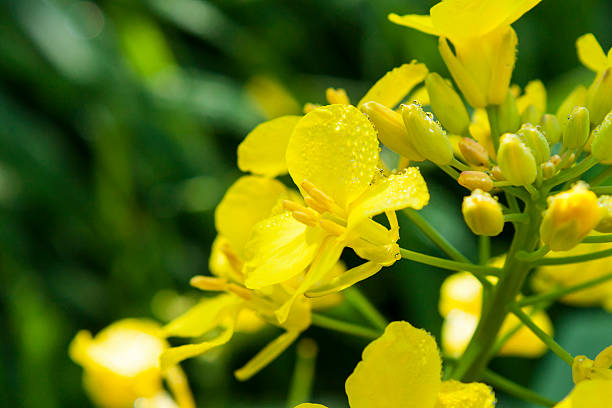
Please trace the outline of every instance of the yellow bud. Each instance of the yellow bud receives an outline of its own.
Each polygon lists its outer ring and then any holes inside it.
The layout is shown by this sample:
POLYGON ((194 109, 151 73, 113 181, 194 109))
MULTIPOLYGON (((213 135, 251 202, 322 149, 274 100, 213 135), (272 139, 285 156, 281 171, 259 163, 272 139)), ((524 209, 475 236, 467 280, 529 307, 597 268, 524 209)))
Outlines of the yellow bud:
POLYGON ((612 67, 608 67, 607 69, 600 73, 598 75, 588 91, 587 100, 587 106, 591 115, 590 119, 592 124, 598 124, 603 120, 605 116, 612 108, 612 67))
POLYGON ((501 181, 505 180, 505 177, 503 175, 499 166, 496 166, 492 167, 490 172, 493 179, 497 181, 501 181))
POLYGON ((507 133, 512 133, 516 132, 519 128, 521 124, 521 120, 518 111, 517 104, 512 92, 508 91, 506 97, 501 105, 499 105, 498 116, 497 115, 499 130, 500 134, 507 133))
POLYGON ((550 160, 546 162, 541 164, 541 168, 543 177, 545 179, 549 179, 555 175, 556 171, 556 167, 554 163, 553 164, 550 160))
POLYGON ((332 88, 326 88, 326 98, 329 104, 342 104, 349 105, 350 101, 347 95, 345 90, 341 88, 336 89, 332 88))
POLYGON ((595 228, 598 232, 607 233, 612 232, 612 196, 607 195, 603 195, 599 197, 598 202, 601 212, 601 218, 599 222, 595 228))
POLYGON ((601 162, 606 162, 612 160, 612 112, 611 110, 593 132, 593 139, 591 147, 591 151, 594 157, 601 162))
POLYGON ((572 149, 582 148, 588 139, 590 131, 589 112, 585 107, 576 106, 572 111, 568 118, 567 124, 563 134, 563 143, 567 148, 572 149))
POLYGON ((598 224, 601 217, 601 213, 596 196, 592 191, 588 190, 588 185, 580 180, 570 190, 562 192, 548 198, 548 208, 544 213, 543 220, 540 229, 541 241, 555 251, 565 251, 571 249, 586 237, 591 230, 598 224))
POLYGON ((475 189, 471 195, 464 198, 462 206, 462 212, 466 223, 472 232, 478 235, 495 236, 502 232, 504 224, 504 219, 501 205, 490 194, 479 189, 475 189))
POLYGON ((587 98, 587 91, 584 86, 580 85, 573 90, 565 99, 557 110, 556 115, 559 122, 562 130, 564 130, 567 124, 569 116, 575 107, 580 106, 585 106, 587 98))
POLYGON ((458 144, 460 152, 468 163, 478 167, 487 167, 489 163, 489 157, 485 148, 473 139, 469 138, 462 138, 458 144))
POLYGON ((531 184, 535 181, 537 173, 536 161, 531 151, 520 139, 517 135, 509 133, 502 136, 498 153, 498 164, 503 175, 511 184, 519 186, 531 184))
POLYGON ((481 171, 463 171, 460 175, 458 179, 458 183, 462 186, 470 190, 474 190, 479 189, 487 192, 493 190, 493 182, 489 175, 481 171))
POLYGON ((426 87, 430 100, 430 104, 434 113, 446 130, 452 134, 460 135, 465 133, 470 123, 470 118, 463 102, 457 93, 449 83, 436 73, 429 73, 425 81, 426 87))
POLYGON ((445 165, 450 163, 453 158, 453 152, 452 147, 445 132, 438 123, 434 120, 432 115, 423 111, 420 105, 414 103, 409 105, 403 105, 402 110, 402 114, 405 126, 416 150, 427 159, 439 165, 445 165))
POLYGON ((561 127, 559 122, 556 116, 551 114, 544 114, 541 121, 542 130, 550 145, 553 145, 559 142, 561 137, 561 127))
POLYGON ((528 105, 525 109, 521 115, 521 122, 525 123, 536 124, 540 122, 540 114, 537 110, 534 105, 528 105))
POLYGON ((527 122, 526 124, 522 125, 517 134, 521 140, 525 143, 526 146, 530 148, 533 155, 536 160, 536 163, 539 164, 549 159, 550 155, 550 147, 546 138, 542 132, 535 126, 527 122))
POLYGON ((412 144, 405 126, 401 115, 393 110, 375 101, 371 101, 362 105, 361 109, 368 117, 377 131, 379 139, 385 146, 411 161, 422 161, 426 158, 418 153, 412 144))

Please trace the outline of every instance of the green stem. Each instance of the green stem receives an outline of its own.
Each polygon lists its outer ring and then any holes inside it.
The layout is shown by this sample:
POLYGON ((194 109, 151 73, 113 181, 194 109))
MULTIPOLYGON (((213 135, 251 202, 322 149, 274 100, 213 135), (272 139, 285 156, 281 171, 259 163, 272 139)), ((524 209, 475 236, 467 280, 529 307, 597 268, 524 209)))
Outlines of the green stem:
POLYGON ((312 339, 304 338, 298 343, 296 349, 296 361, 292 379, 291 381, 287 405, 288 408, 294 407, 302 403, 307 403, 310 399, 311 392, 315 373, 315 367, 317 351, 317 345, 312 339))
POLYGON ((400 253, 402 258, 440 268, 455 271, 467 271, 472 273, 477 277, 486 281, 486 275, 493 275, 497 276, 500 272, 500 268, 453 261, 427 255, 406 249, 400 248, 400 253))
POLYGON ((461 171, 467 171, 471 170, 471 168, 458 160, 455 158, 453 158, 450 164, 452 166, 456 168, 461 171))
POLYGON ((412 209, 406 209, 402 211, 434 244, 453 260, 460 262, 470 263, 469 259, 461 253, 443 236, 417 211, 412 209))
POLYGON ((553 177, 546 182, 544 184, 545 191, 555 186, 578 177, 587 171, 598 163, 597 159, 592 156, 588 156, 579 163, 573 167, 563 171, 557 175, 553 177))
POLYGON ((607 194, 612 194, 612 186, 598 186, 596 187, 591 187, 591 191, 598 195, 607 194))
POLYGON ((612 255, 612 247, 607 249, 603 250, 580 255, 563 257, 557 257, 547 258, 541 259, 532 263, 534 266, 551 265, 558 265, 575 263, 579 263, 588 261, 607 257, 612 255))
POLYGON ((479 236, 478 241, 479 261, 480 265, 486 265, 490 258, 491 248, 490 237, 486 236, 479 236))
POLYGON ((361 292, 357 287, 354 286, 344 291, 346 300, 356 309, 371 323, 378 329, 384 330, 388 323, 388 322, 384 317, 369 300, 361 292))
POLYGON ((529 184, 524 186, 524 188, 528 191, 530 195, 533 200, 537 200, 539 198, 540 194, 538 190, 532 185, 529 184))
POLYGON ((499 109, 499 105, 490 105, 486 107, 487 115, 490 127, 490 132, 491 138, 493 142, 494 149, 497 153, 499 146, 499 139, 501 135, 501 132, 499 128, 499 121, 498 117, 499 109))
POLYGON ((612 242, 612 234, 608 234, 606 235, 589 236, 587 237, 580 243, 607 243, 612 242))
POLYGON ((533 262, 542 258, 550 252, 550 248, 546 244, 541 247, 534 252, 519 251, 516 256, 519 259, 526 262, 533 262))
POLYGON ((319 314, 313 312, 312 317, 312 325, 336 331, 369 339, 377 339, 382 333, 382 331, 377 330, 365 327, 355 324, 339 320, 319 314))
POLYGON ((459 176, 459 172, 458 172, 453 168, 449 165, 443 165, 439 166, 445 173, 455 180, 457 180, 459 176))
POLYGON ((492 385, 493 387, 506 392, 525 401, 537 404, 543 406, 552 407, 557 403, 555 402, 511 381, 500 375, 489 370, 485 370, 482 375, 482 380, 492 385))
POLYGON ((594 279, 583 282, 572 286, 559 288, 547 293, 526 297, 519 300, 515 303, 518 307, 522 307, 528 305, 538 304, 544 302, 553 301, 569 294, 598 285, 599 284, 612 280, 612 272, 594 279))
POLYGON ((545 343, 547 347, 567 364, 571 367, 573 364, 573 357, 551 337, 547 334, 534 323, 529 316, 522 311, 520 307, 515 304, 510 305, 510 310, 544 343, 545 343))
POLYGON ((526 202, 525 213, 529 214, 531 221, 527 224, 516 224, 516 231, 505 262, 501 275, 494 292, 483 311, 478 325, 472 338, 459 362, 452 373, 452 378, 467 381, 477 380, 491 358, 490 351, 493 347, 503 322, 508 314, 507 306, 514 301, 520 290, 531 266, 515 257, 517 251, 533 251, 539 240, 538 229, 540 224, 543 202, 536 205, 531 202, 526 202))
POLYGON ((509 214, 504 214, 504 222, 509 222, 528 223, 529 221, 529 215, 522 213, 513 213, 509 214))
POLYGON ((597 186, 606 180, 611 176, 612 176, 612 166, 608 166, 608 167, 604 169, 604 170, 591 180, 590 179, 589 184, 592 186, 597 186))
POLYGON ((506 190, 504 192, 510 209, 514 212, 520 212, 520 209, 516 198, 510 191, 506 190))

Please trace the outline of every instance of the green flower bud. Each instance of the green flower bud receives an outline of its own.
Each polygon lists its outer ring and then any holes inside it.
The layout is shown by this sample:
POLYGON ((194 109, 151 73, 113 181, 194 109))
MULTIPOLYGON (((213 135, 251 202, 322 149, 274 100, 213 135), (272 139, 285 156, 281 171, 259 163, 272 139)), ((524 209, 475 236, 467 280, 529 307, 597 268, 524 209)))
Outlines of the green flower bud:
POLYGON ((496 236, 502 232, 504 224, 504 219, 501 205, 490 194, 479 189, 475 189, 470 196, 465 197, 462 204, 462 212, 465 221, 471 231, 477 235, 492 236, 496 236))
POLYGON ((529 123, 526 123, 522 125, 517 134, 526 146, 530 148, 537 164, 543 163, 550 158, 550 147, 546 138, 542 132, 535 126, 529 123))
POLYGON ((562 192, 548 198, 548 207, 544 214, 540 229, 541 241, 555 251, 566 251, 574 247, 598 225, 601 217, 601 211, 595 194, 588 189, 588 185, 583 182, 577 182, 570 190, 562 192))
POLYGON ((574 108, 569 116, 568 121, 563 136, 563 143, 567 148, 572 149, 582 148, 585 144, 589 136, 590 131, 589 112, 585 107, 578 106, 574 108))
POLYGON ((587 100, 587 106, 589 110, 591 123, 598 124, 603 120, 605 116, 612 108, 612 67, 608 67, 607 69, 600 73, 598 75, 588 91, 587 100))
POLYGON ((426 87, 430 100, 431 107, 437 118, 447 131, 453 134, 461 135, 465 133, 470 123, 470 119, 465 106, 461 98, 449 83, 436 73, 429 73, 425 81, 426 87))
POLYGON ((412 144, 401 115, 393 110, 375 101, 371 101, 362 105, 361 109, 368 117, 373 124, 378 133, 378 137, 385 146, 411 161, 424 161, 425 157, 419 154, 412 144))
POLYGON ((516 134, 507 133, 500 138, 500 146, 498 152, 498 164, 503 175, 511 184, 516 186, 529 185, 535 181, 537 173, 537 168, 536 161, 532 152, 521 140, 516 134))
POLYGON ((612 112, 611 110, 593 132, 593 139, 591 147, 592 154, 599 162, 607 162, 612 161, 612 112))
POLYGON ((516 132, 519 128, 521 124, 521 120, 518 111, 517 104, 512 92, 508 91, 505 99, 503 103, 499 105, 498 114, 498 122, 499 130, 501 134, 508 133, 512 133, 516 132))
POLYGON ((540 122, 540 114, 537 110, 534 105, 528 105, 525 109, 521 115, 521 119, 522 123, 525 123, 536 124, 540 122))
POLYGON ((541 121, 541 126, 545 136, 551 146, 559 142, 561 138, 561 126, 556 116, 551 114, 544 114, 541 121))
POLYGON ((447 165, 453 160, 453 152, 452 147, 446 133, 442 128, 439 123, 434 120, 432 114, 424 112, 420 105, 414 103, 409 105, 403 105, 402 110, 402 115, 404 123, 412 142, 417 151, 427 159, 438 165, 447 165))
POLYGON ((608 233, 612 232, 612 196, 607 195, 603 195, 598 198, 598 204, 600 208, 601 212, 601 218, 599 222, 595 228, 596 231, 604 233, 608 233))

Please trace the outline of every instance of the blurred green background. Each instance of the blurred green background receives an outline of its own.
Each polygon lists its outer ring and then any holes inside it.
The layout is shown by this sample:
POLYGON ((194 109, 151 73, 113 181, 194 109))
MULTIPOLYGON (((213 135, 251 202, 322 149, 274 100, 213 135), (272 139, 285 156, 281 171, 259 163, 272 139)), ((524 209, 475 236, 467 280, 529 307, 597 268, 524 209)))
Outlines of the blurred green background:
MULTIPOLYGON (((326 86, 344 87, 355 101, 386 70, 416 58, 433 70, 449 76, 438 54, 436 38, 388 23, 387 13, 425 13, 436 1, 386 0, 215 0, 149 0, 135 1, 3 0, 0 4, 0 346, 0 405, 20 407, 82 407, 90 405, 81 387, 81 369, 67 358, 67 346, 78 329, 96 331, 123 317, 152 317, 164 322, 199 294, 188 286, 189 277, 206 271, 210 245, 215 235, 213 212, 225 189, 237 176, 235 148, 249 130, 267 117, 298 112, 306 101, 322 103, 326 86)), ((549 87, 549 110, 554 112, 563 94, 577 83, 588 83, 593 76, 577 62, 574 40, 583 33, 593 31, 606 50, 612 45, 612 2, 604 0, 545 0, 515 25, 519 38, 518 62, 513 81, 522 86, 538 77, 549 87)), ((184 363, 200 407, 283 407, 295 358, 294 347, 248 383, 237 383, 230 374, 276 334, 272 328, 254 335, 240 335, 223 351, 184 363)), ((441 321, 437 311, 438 288, 446 272, 403 261, 360 285, 389 319, 405 319, 438 335, 441 321)), ((365 341, 315 328, 306 333, 320 344, 313 399, 337 407, 346 406, 343 383, 359 359, 365 341)), ((600 310, 555 306, 551 311, 560 342, 572 353, 592 355, 612 342, 611 317, 600 310)), ((476 241, 460 219, 459 204, 463 192, 432 169, 424 169, 433 197, 424 214, 473 260, 476 254, 476 241)), ((505 358, 495 360, 492 368, 553 398, 561 398, 571 386, 569 369, 549 354, 539 361, 505 358)), ((439 255, 438 251, 404 219, 401 246, 439 255)), ((526 406, 499 392, 500 407, 526 406)), ((347 319, 360 319, 342 307, 333 312, 347 319)), ((495 241, 494 250, 502 252, 507 235, 495 241)))

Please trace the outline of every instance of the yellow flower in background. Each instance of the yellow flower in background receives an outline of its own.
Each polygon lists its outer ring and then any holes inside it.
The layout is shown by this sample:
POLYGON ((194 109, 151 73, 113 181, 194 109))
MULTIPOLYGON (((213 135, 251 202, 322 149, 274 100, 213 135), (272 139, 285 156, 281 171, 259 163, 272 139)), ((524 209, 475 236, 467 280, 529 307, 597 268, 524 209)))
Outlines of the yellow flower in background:
MULTIPOLYGON (((532 278, 531 285, 536 292, 544 293, 559 288, 573 286, 602 276, 612 272, 612 267, 608 258, 603 258, 585 262, 562 265, 542 266, 538 268, 532 278)), ((608 281, 564 296, 558 301, 568 304, 578 306, 601 306, 612 312, 612 281, 608 281)), ((601 244, 581 244, 564 253, 564 256, 574 256, 612 248, 612 243, 603 243, 601 244)))
POLYGON ((584 381, 576 385, 569 395, 561 402, 553 408, 609 408, 612 397, 612 380, 593 380, 591 381, 584 381))
POLYGON ((607 57, 594 35, 589 33, 582 36, 577 40, 576 44, 579 58, 583 65, 598 74, 588 90, 586 107, 589 108, 591 123, 597 125, 603 120, 606 114, 612 110, 612 48, 608 49, 607 57))
POLYGON ((150 407, 161 408, 171 407, 190 408, 195 406, 186 378, 180 367, 175 366, 163 375, 159 365, 159 356, 169 347, 162 335, 161 327, 155 322, 138 319, 125 319, 112 324, 93 337, 89 331, 80 331, 70 345, 69 352, 70 358, 84 368, 83 380, 85 388, 96 405, 106 408, 150 407), (176 404, 163 388, 162 381, 165 378, 174 396, 176 404))
POLYGON ((612 48, 608 49, 607 57, 599 43, 593 34, 589 33, 578 38, 576 42, 577 50, 579 59, 584 66, 597 73, 603 72, 603 71, 612 66, 612 48))
MULTIPOLYGON (((443 283, 440 289, 439 311, 444 318, 441 342, 443 350, 451 356, 458 357, 463 353, 473 334, 480 318, 482 302, 482 284, 470 272, 459 272, 448 277, 443 283)), ((498 355, 511 355, 527 357, 538 357, 546 352, 547 348, 528 328, 521 326, 504 344, 499 351, 498 355)), ((544 311, 538 311, 531 316, 535 324, 551 336, 553 330, 551 321, 544 311)), ((515 329, 521 322, 514 315, 510 314, 506 318, 500 330, 499 337, 503 337, 506 333, 515 329)), ((496 266, 503 266, 503 258, 498 258, 492 264, 496 266)), ((531 314, 531 308, 523 309, 527 314, 531 314)), ((496 279, 491 282, 496 284, 496 279)))
POLYGON ((507 93, 515 61, 517 39, 516 34, 510 25, 517 20, 525 13, 538 4, 540 0, 445 0, 432 7, 429 15, 404 15, 390 14, 389 19, 394 23, 416 29, 425 33, 440 37, 439 44, 440 52, 451 74, 467 100, 475 108, 482 108, 488 105, 498 105, 503 103, 507 93), (455 52, 451 51, 448 41, 454 46, 455 52))
MULTIPOLYGON (((242 171, 270 177, 274 177, 288 173, 285 154, 288 142, 295 126, 302 116, 296 115, 287 115, 262 123, 247 135, 245 139, 238 147, 238 166, 242 171)), ((414 61, 409 64, 404 64, 389 71, 373 85, 356 106, 360 108, 367 102, 376 102, 388 108, 392 108, 399 104, 417 84, 424 80, 428 72, 424 64, 417 63, 414 61)), ((329 104, 350 104, 350 100, 343 89, 328 88, 326 92, 326 98, 329 104)), ((305 110, 309 111, 316 109, 318 105, 308 104, 305 110)))
MULTIPOLYGON (((446 381, 441 380, 442 365, 438 349, 434 338, 424 330, 416 328, 403 320, 389 323, 383 335, 369 344, 363 351, 362 358, 346 382, 345 389, 351 408, 386 408, 391 407, 414 408, 493 408, 495 404, 495 397, 490 387, 481 383, 462 383, 454 380, 446 381)), ((318 404, 302 404, 295 408, 306 408, 325 407, 318 404)))
POLYGON ((245 286, 251 289, 260 289, 292 279, 306 266, 310 266, 304 278, 292 296, 278 312, 279 323, 285 320, 294 300, 313 288, 316 283, 325 282, 315 293, 310 292, 309 296, 321 295, 341 290, 377 272, 381 267, 390 265, 400 258, 398 245, 399 231, 395 210, 406 208, 420 209, 428 202, 429 196, 425 182, 416 167, 386 177, 382 176, 379 167, 379 146, 375 130, 364 114, 353 106, 337 104, 318 108, 305 115, 296 126, 288 143, 286 157, 289 174, 302 193, 303 201, 285 201, 283 206, 291 212, 278 214, 257 224, 246 247, 245 286), (368 262, 350 270, 333 279, 326 279, 347 245, 368 262), (389 218, 390 230, 372 220, 373 216, 384 213, 389 218), (302 225, 302 232, 294 227, 297 219, 302 225))
MULTIPOLYGON (((256 291, 246 288, 244 270, 246 247, 256 226, 278 213, 286 219, 283 238, 302 234, 307 228, 282 209, 282 201, 289 198, 298 199, 299 195, 276 180, 258 176, 243 176, 230 187, 215 211, 215 224, 219 234, 214 241, 209 262, 209 269, 215 277, 196 276, 192 280, 192 285, 206 291, 225 292, 213 297, 204 298, 196 305, 164 327, 163 332, 168 337, 178 337, 201 338, 200 342, 167 349, 161 356, 162 369, 168 369, 184 359, 199 355, 230 341, 235 331, 253 331, 268 323, 281 327, 285 332, 267 346, 242 368, 236 371, 236 376, 242 380, 249 378, 263 368, 292 343, 310 324, 310 312, 313 302, 302 296, 292 306, 285 321, 279 325, 274 313, 292 296, 307 265, 296 263, 285 265, 282 257, 271 263, 270 267, 281 269, 287 267, 295 268, 289 274, 299 281, 288 281, 268 287, 265 291, 256 291)), ((335 261, 330 271, 330 276, 336 276, 344 271, 342 264, 335 261)), ((328 307, 337 303, 337 297, 325 296, 319 307, 328 307)), ((298 245, 299 250, 304 249, 298 245)))

